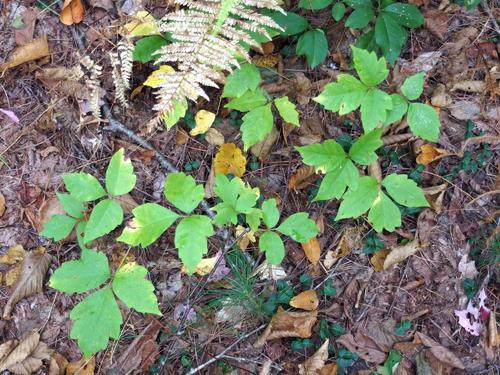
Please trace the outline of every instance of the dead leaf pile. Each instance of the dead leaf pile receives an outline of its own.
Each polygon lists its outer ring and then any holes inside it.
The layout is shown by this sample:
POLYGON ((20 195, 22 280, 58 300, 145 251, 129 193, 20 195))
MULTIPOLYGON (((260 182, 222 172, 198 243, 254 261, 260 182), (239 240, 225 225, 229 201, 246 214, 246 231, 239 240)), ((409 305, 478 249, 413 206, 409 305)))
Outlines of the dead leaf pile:
POLYGON ((10 340, 0 345, 0 371, 8 370, 17 375, 29 375, 34 373, 40 369, 43 365, 42 360, 49 360, 52 352, 46 344, 40 341, 40 334, 37 332, 33 332, 19 342, 16 340, 10 340))

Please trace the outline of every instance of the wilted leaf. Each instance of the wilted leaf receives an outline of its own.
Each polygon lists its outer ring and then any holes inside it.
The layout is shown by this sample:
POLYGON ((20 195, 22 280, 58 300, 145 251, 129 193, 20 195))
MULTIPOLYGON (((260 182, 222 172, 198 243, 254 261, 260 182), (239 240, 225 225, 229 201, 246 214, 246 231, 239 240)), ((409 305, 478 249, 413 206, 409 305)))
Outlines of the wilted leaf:
POLYGON ((26 252, 22 245, 16 245, 11 247, 10 247, 4 255, 0 256, 0 264, 5 264, 12 265, 20 261, 25 258, 26 252))
POLYGON ((80 23, 83 19, 85 11, 82 0, 65 0, 63 7, 60 14, 60 20, 63 24, 67 25, 71 25, 80 23))
POLYGON ((207 131, 212 125, 215 119, 215 113, 209 111, 203 110, 201 110, 196 113, 195 118, 195 122, 196 126, 190 131, 190 135, 193 136, 206 133, 207 131))
POLYGON ((310 311, 316 310, 319 304, 319 300, 316 291, 312 289, 300 293, 292 298, 289 303, 290 306, 301 309, 305 310, 310 311))
POLYGON ((42 37, 35 39, 29 43, 16 49, 10 57, 8 61, 0 66, 0 72, 5 70, 22 64, 31 61, 36 60, 49 55, 49 48, 46 35, 42 36, 42 37))
POLYGON ((394 247, 387 256, 384 262, 383 269, 385 270, 396 264, 401 262, 418 251, 422 249, 419 242, 418 236, 416 235, 414 240, 404 245, 394 247))
POLYGON ((138 204, 132 196, 128 193, 121 195, 113 198, 121 207, 126 214, 131 214, 133 209, 137 207, 139 205, 138 204))
POLYGON ((315 167, 311 166, 302 166, 295 172, 291 175, 288 181, 288 188, 298 190, 303 189, 308 187, 312 184, 315 179, 317 179, 315 167))
POLYGON ((387 256, 390 252, 390 250, 384 249, 375 253, 370 259, 370 261, 376 271, 379 272, 383 270, 384 269, 383 267, 385 260, 387 256))
POLYGON ((318 375, 320 370, 324 367, 325 362, 328 358, 329 354, 328 353, 329 340, 327 339, 315 353, 303 363, 298 366, 300 375, 318 375))
POLYGON ((27 254, 23 260, 21 274, 13 288, 10 297, 5 306, 3 314, 4 319, 10 319, 10 314, 15 304, 22 298, 41 292, 43 285, 43 280, 50 264, 51 260, 51 256, 45 252, 45 248, 41 247, 27 254))
POLYGON ((359 356, 368 362, 379 364, 384 362, 387 356, 377 345, 374 340, 369 337, 358 332, 354 337, 351 333, 349 333, 341 336, 336 342, 346 347, 349 351, 357 353, 359 356))
POLYGON ((307 258, 311 263, 314 266, 318 264, 320 257, 321 250, 319 242, 317 238, 318 237, 313 237, 306 243, 302 243, 301 245, 307 258))
POLYGON ((51 351, 45 343, 39 341, 40 339, 40 334, 34 330, 17 345, 14 347, 15 342, 11 341, 11 344, 6 343, 11 351, 7 354, 6 352, 0 363, 0 372, 7 369, 16 374, 24 374, 28 375, 34 373, 40 369, 42 365, 42 360, 48 360, 50 357, 51 351))
POLYGON ((242 177, 245 171, 246 165, 246 159, 241 150, 233 143, 222 144, 216 155, 214 161, 214 168, 216 173, 221 173, 226 174, 231 173, 238 177, 242 177))
POLYGON ((264 140, 258 142, 250 148, 250 152, 260 160, 263 161, 267 158, 273 146, 279 138, 279 133, 273 125, 272 131, 268 134, 264 140))
POLYGON ((447 156, 453 155, 452 153, 444 149, 434 147, 432 144, 425 144, 420 147, 421 153, 416 157, 416 162, 419 164, 427 165, 434 161, 435 161, 447 156))
POLYGON ((257 348, 261 347, 269 340, 280 338, 291 337, 309 338, 312 334, 312 329, 317 319, 317 311, 305 312, 287 312, 280 306, 266 329, 254 345, 257 348))
POLYGON ((81 358, 80 360, 69 363, 66 369, 66 375, 94 375, 95 365, 95 356, 92 356, 90 360, 87 361, 85 358, 81 358))
POLYGON ((225 143, 224 135, 218 130, 214 128, 210 128, 205 134, 205 138, 208 143, 214 145, 220 146, 225 143))
POLYGON ((5 211, 6 205, 5 199, 4 195, 0 192, 0 217, 2 217, 5 211))

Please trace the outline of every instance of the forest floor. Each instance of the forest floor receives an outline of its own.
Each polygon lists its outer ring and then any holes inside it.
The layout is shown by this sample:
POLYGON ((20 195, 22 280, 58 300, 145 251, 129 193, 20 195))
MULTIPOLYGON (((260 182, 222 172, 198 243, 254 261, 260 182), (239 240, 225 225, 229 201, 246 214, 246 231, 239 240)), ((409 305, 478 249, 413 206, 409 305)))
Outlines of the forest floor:
MULTIPOLYGON (((427 75, 424 96, 440 109, 441 133, 437 145, 422 154, 422 141, 390 139, 380 152, 382 170, 409 172, 428 193, 432 208, 405 212, 402 227, 391 233, 376 234, 363 219, 334 222, 338 202, 312 203, 320 176, 305 169, 294 147, 332 138, 348 140, 361 133, 357 115, 337 116, 310 100, 341 71, 347 71, 354 34, 332 19, 329 11, 309 12, 289 7, 326 31, 330 51, 325 63, 312 70, 290 51, 293 38, 276 38, 268 48, 269 67, 261 67, 266 89, 273 95, 288 95, 301 114, 301 128, 279 127, 280 132, 257 157, 249 153, 244 180, 259 188, 264 196, 277 198, 284 216, 301 210, 309 213, 319 225, 320 263, 311 265, 299 243, 286 241, 287 256, 279 269, 258 269, 264 259, 252 242, 246 244, 246 256, 238 249, 229 251, 224 262, 230 271, 221 281, 182 272, 171 230, 147 250, 127 247, 108 236, 96 241, 96 248, 106 253, 115 268, 125 255, 145 266, 156 289, 163 317, 140 314, 122 307, 124 318, 120 339, 94 357, 85 370, 65 372, 87 374, 163 373, 183 374, 217 356, 217 360, 199 371, 208 374, 242 374, 299 373, 298 365, 310 359, 327 338, 330 344, 327 363, 338 365, 346 374, 370 374, 385 362, 391 349, 397 350, 402 359, 393 374, 500 374, 498 343, 491 343, 497 325, 494 313, 498 309, 500 242, 498 227, 499 158, 499 38, 484 7, 468 11, 447 1, 414 0, 426 18, 425 26, 413 31, 387 82, 394 88, 409 75, 425 69, 427 75), (290 297, 308 289, 316 289, 320 297, 310 338, 277 338, 254 347, 280 301, 287 311, 290 297), (421 243, 416 251, 385 271, 380 268, 387 251, 411 243, 418 231, 421 243), (460 321, 454 311, 466 309, 468 299, 481 306, 478 319, 460 321), (468 81, 487 82, 479 90, 465 86, 468 81), (468 333, 474 323, 479 335, 468 333)), ((126 10, 111 0, 87 0, 83 22, 75 26, 64 26, 59 19, 59 5, 25 0, 7 0, 0 3, 0 62, 7 61, 14 49, 46 34, 50 55, 6 70, 0 78, 0 216, 0 256, 17 246, 31 252, 41 246, 53 257, 48 274, 65 261, 78 257, 78 248, 74 241, 51 242, 37 235, 55 209, 55 193, 62 190, 62 174, 73 171, 86 171, 102 179, 112 153, 122 147, 132 160, 138 183, 128 198, 131 208, 141 202, 161 202, 166 171, 155 158, 157 152, 201 183, 209 183, 213 157, 219 148, 202 137, 188 135, 196 110, 205 109, 217 113, 220 120, 214 127, 227 143, 242 144, 236 121, 220 104, 220 91, 210 90, 211 102, 190 103, 189 115, 170 131, 159 129, 145 134, 144 127, 153 116, 154 95, 149 87, 135 92, 129 109, 124 110, 113 104, 111 68, 104 58, 117 45, 116 31, 139 1, 125 0, 126 10), (110 102, 114 118, 153 144, 155 151, 138 146, 131 139, 108 129, 109 117, 98 121, 83 113, 80 84, 69 84, 66 77, 50 76, 46 69, 75 67, 84 53, 103 65, 102 98, 110 102)), ((82 297, 61 294, 48 286, 46 276, 42 290, 15 303, 10 318, 0 320, 0 344, 11 339, 20 340, 35 329, 52 352, 52 362, 78 362, 82 354, 70 336, 69 311, 82 297)), ((0 307, 3 311, 21 271, 22 250, 18 259, 3 255, 0 259, 0 307)), ((135 64, 131 89, 138 88, 154 69, 153 64, 135 64)), ((169 1, 143 1, 143 8, 161 17, 169 1)), ((210 257, 224 248, 224 242, 216 237, 210 240, 210 257)), ((55 365, 45 358, 37 374, 48 374, 55 365)), ((500 8, 490 1, 490 11, 499 19, 500 8)), ((311 312, 301 312, 304 325, 311 319, 311 312)), ((286 330, 301 329, 285 321, 286 330)))

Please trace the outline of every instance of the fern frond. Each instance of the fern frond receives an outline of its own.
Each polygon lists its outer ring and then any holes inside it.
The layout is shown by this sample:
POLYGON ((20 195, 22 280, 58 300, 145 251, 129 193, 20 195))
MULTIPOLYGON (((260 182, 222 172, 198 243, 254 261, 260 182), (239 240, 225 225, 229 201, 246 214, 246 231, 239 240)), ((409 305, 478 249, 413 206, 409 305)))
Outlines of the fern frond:
POLYGON ((117 52, 110 52, 109 57, 113 69, 112 72, 113 81, 115 88, 115 95, 118 102, 124 107, 128 107, 126 96, 126 92, 129 88, 133 65, 133 59, 132 55, 134 46, 128 38, 124 38, 118 43, 117 52))
POLYGON ((163 47, 158 52, 158 64, 169 62, 177 63, 176 72, 165 74, 162 78, 162 82, 156 93, 158 100, 154 107, 160 114, 158 121, 165 115, 172 111, 177 102, 186 98, 194 101, 199 97, 209 98, 202 86, 217 87, 224 79, 224 72, 230 72, 236 67, 240 67, 236 56, 242 56, 245 60, 250 60, 247 50, 243 47, 242 42, 253 48, 260 49, 260 44, 251 37, 250 32, 257 32, 271 39, 265 28, 282 29, 269 17, 258 13, 258 9, 269 9, 283 12, 279 5, 279 0, 175 0, 176 4, 183 8, 166 15, 159 21, 158 31, 171 33, 174 43, 163 47))
POLYGON ((101 116, 99 100, 100 100, 100 77, 102 73, 102 67, 94 61, 88 56, 83 56, 80 60, 81 67, 85 68, 86 72, 86 76, 85 85, 89 91, 89 95, 88 99, 90 108, 93 114, 96 118, 100 118, 101 116))

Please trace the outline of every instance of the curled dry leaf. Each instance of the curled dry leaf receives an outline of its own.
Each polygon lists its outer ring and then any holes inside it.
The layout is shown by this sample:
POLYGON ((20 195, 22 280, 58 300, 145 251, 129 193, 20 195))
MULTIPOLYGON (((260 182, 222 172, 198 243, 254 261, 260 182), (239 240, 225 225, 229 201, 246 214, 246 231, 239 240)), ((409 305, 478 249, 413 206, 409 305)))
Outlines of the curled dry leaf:
POLYGON ((278 139, 279 137, 279 133, 273 125, 272 131, 268 134, 264 140, 258 142, 250 148, 250 152, 260 160, 263 161, 267 158, 272 148, 278 139))
POLYGON ((24 374, 29 375, 39 370, 42 366, 42 360, 49 360, 51 353, 51 351, 46 344, 40 341, 40 336, 38 332, 34 331, 29 334, 18 344, 13 340, 8 341, 0 346, 0 354, 4 355, 0 359, 0 371, 8 370, 16 374, 24 374))
POLYGON ((350 227, 345 229, 335 250, 329 250, 326 255, 323 264, 325 268, 329 269, 341 258, 349 254, 352 250, 360 247, 361 243, 361 235, 364 227, 350 227))
POLYGON ((255 233, 256 232, 252 231, 247 232, 246 229, 246 228, 240 225, 238 225, 235 230, 235 235, 238 239, 243 233, 244 232, 246 232, 239 240, 238 242, 238 246, 239 246, 241 250, 245 251, 249 245, 250 243, 254 243, 256 242, 255 233))
POLYGON ((81 358, 80 360, 69 363, 66 369, 66 375, 94 375, 95 365, 95 356, 92 356, 90 360, 87 361, 85 358, 81 358))
POLYGON ((373 363, 380 364, 384 362, 387 356, 377 344, 374 340, 367 336, 357 332, 355 336, 350 333, 342 335, 336 342, 346 347, 349 351, 357 353, 359 356, 368 362, 373 363))
POLYGON ((486 88, 486 83, 483 81, 471 80, 467 80, 465 81, 457 82, 452 86, 451 91, 457 91, 457 90, 466 92, 475 93, 482 93, 486 88))
POLYGON ((442 84, 438 84, 432 95, 431 100, 431 102, 432 106, 441 108, 450 106, 452 103, 452 99, 450 95, 446 92, 446 86, 442 84))
POLYGON ((333 363, 325 365, 319 370, 318 375, 337 375, 338 367, 339 366, 335 363, 333 363))
POLYGON ((21 269, 21 273, 12 290, 11 295, 5 306, 3 314, 4 319, 10 319, 10 314, 15 304, 22 298, 41 292, 43 285, 43 280, 47 271, 52 258, 50 255, 45 252, 45 248, 40 247, 33 251, 28 253, 23 260, 21 269))
POLYGON ((320 257, 321 250, 319 241, 318 241, 317 237, 313 237, 306 243, 302 243, 301 245, 307 258, 311 264, 315 266, 318 264, 320 257))
POLYGON ((385 270, 396 264, 401 262, 418 251, 422 249, 419 242, 418 235, 416 235, 414 240, 407 243, 407 244, 399 246, 392 248, 390 252, 385 259, 383 266, 384 271, 385 270))
POLYGON ((440 213, 442 212, 442 205, 444 197, 448 187, 448 183, 444 183, 439 185, 430 187, 424 188, 424 193, 427 200, 430 204, 432 208, 435 212, 440 213))
POLYGON ((288 183, 288 188, 291 189, 298 190, 303 189, 311 185, 316 178, 317 178, 315 168, 311 166, 302 166, 295 172, 290 176, 288 183))
POLYGON ((316 290, 312 289, 300 293, 292 298, 290 301, 290 306, 308 311, 312 311, 317 309, 319 304, 319 300, 317 295, 316 290))
POLYGON ((225 143, 224 135, 218 130, 214 128, 209 128, 205 134, 205 138, 208 143, 214 145, 220 146, 225 143))
POLYGON ((329 340, 327 339, 315 353, 303 363, 298 365, 300 375, 318 375, 320 371, 324 366, 325 363, 329 356, 328 352, 329 340))
POLYGON ((42 58, 49 55, 49 48, 46 35, 42 36, 42 37, 35 39, 29 43, 23 46, 17 48, 10 57, 7 62, 0 66, 0 72, 5 70, 22 64, 28 62, 42 58))
POLYGON ((261 336, 254 345, 254 347, 259 348, 261 347, 269 340, 280 338, 290 337, 309 338, 312 334, 312 328, 316 322, 317 318, 317 310, 309 312, 286 312, 280 305, 276 314, 272 318, 268 326, 261 336))
POLYGON ((373 162, 368 166, 368 174, 372 177, 380 184, 382 181, 382 172, 380 164, 378 160, 377 160, 373 162))
POLYGON ((215 179, 215 173, 214 162, 212 162, 212 167, 210 171, 209 175, 206 181, 204 190, 206 199, 210 199, 216 195, 214 191, 215 179))
POLYGON ((462 145, 460 150, 458 154, 457 155, 462 158, 467 147, 468 146, 472 144, 485 143, 491 144, 495 144, 500 142, 500 136, 488 135, 482 135, 484 136, 480 136, 466 139, 462 145))
POLYGON ((390 252, 390 250, 384 249, 382 249, 374 254, 370 259, 370 262, 376 271, 379 272, 383 270, 384 269, 383 267, 385 260, 387 256, 390 252))
POLYGON ((388 135, 381 138, 381 139, 384 144, 384 145, 403 144, 416 137, 411 133, 406 133, 404 134, 400 134, 388 135))
POLYGON ((238 177, 242 177, 245 171, 246 165, 246 159, 241 150, 233 143, 222 144, 214 159, 213 167, 214 167, 216 173, 221 173, 226 174, 231 173, 238 177))
POLYGON ((432 162, 440 159, 447 156, 454 155, 454 154, 447 150, 439 148, 437 148, 431 144, 425 144, 420 147, 420 154, 417 156, 416 160, 418 164, 428 165, 432 162))
POLYGON ((66 25, 71 25, 80 23, 83 19, 85 11, 82 0, 65 0, 63 7, 60 14, 60 22, 66 25))
POLYGON ((6 207, 6 203, 4 195, 0 192, 0 218, 2 217, 5 211, 6 207))

